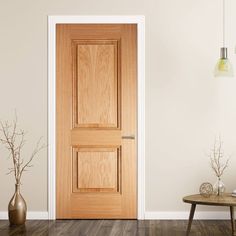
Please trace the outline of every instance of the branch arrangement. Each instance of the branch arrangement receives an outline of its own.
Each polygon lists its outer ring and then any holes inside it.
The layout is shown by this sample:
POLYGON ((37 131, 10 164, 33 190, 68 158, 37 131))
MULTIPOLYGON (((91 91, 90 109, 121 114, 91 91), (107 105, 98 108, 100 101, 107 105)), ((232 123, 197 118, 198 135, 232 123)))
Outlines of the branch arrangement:
POLYGON ((229 160, 229 158, 224 162, 221 160, 225 157, 224 152, 222 148, 223 142, 221 141, 221 137, 219 137, 219 141, 215 140, 215 142, 212 150, 211 151, 210 156, 209 154, 210 159, 211 167, 215 173, 215 174, 219 179, 222 176, 225 170, 228 166, 229 160))
POLYGON ((15 173, 14 174, 16 184, 20 184, 21 182, 22 173, 28 170, 28 168, 32 167, 31 163, 34 158, 38 152, 39 152, 47 146, 45 144, 41 144, 41 140, 42 138, 39 139, 33 151, 28 160, 29 161, 25 161, 23 157, 21 155, 22 148, 24 147, 26 141, 25 139, 26 131, 22 130, 17 127, 17 117, 15 114, 15 118, 12 124, 7 121, 4 122, 0 121, 0 132, 1 134, 0 141, 5 147, 9 152, 9 155, 12 159, 13 163, 13 167, 9 168, 9 172, 7 174, 15 173))

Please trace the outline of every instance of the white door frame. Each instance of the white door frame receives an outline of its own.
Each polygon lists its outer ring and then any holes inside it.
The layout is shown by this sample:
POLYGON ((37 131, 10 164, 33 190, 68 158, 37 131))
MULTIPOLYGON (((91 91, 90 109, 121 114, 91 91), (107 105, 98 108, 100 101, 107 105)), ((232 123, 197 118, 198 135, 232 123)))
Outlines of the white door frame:
POLYGON ((56 24, 60 23, 63 24, 80 24, 84 23, 91 24, 95 23, 100 24, 106 23, 117 24, 137 24, 138 32, 138 109, 138 138, 137 142, 138 164, 138 171, 137 175, 138 179, 138 219, 144 219, 145 207, 145 17, 143 16, 48 16, 48 211, 49 219, 56 219, 56 48, 56 24))

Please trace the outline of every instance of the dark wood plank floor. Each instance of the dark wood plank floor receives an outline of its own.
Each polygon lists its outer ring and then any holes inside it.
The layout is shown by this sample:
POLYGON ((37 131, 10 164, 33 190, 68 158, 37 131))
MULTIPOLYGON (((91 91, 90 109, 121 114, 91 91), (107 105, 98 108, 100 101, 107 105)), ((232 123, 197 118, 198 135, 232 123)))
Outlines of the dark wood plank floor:
MULTIPOLYGON (((144 221, 128 220, 68 220, 46 221, 33 220, 27 222, 25 226, 15 227, 9 227, 8 221, 0 221, 0 236, 48 236, 46 235, 55 236, 125 236, 136 236, 134 235, 143 236, 184 236, 187 225, 187 221, 170 221, 148 220, 144 221)), ((230 221, 203 221, 195 220, 192 225, 192 230, 190 235, 195 236, 230 236, 231 234, 230 221)))

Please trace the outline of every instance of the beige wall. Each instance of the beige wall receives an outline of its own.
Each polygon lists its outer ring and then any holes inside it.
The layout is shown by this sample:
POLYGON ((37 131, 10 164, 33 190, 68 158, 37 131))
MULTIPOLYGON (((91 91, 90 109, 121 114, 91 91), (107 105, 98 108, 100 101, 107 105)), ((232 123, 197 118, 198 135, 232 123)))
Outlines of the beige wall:
MULTIPOLYGON (((122 0, 118 1, 102 0, 98 1, 90 0, 44 0, 38 1, 22 0, 0 1, 0 4, 0 113, 0 118, 9 120, 13 115, 15 107, 17 109, 20 123, 23 128, 29 131, 27 147, 25 153, 29 153, 33 144, 39 136, 47 137, 47 15, 60 14, 66 15, 71 14, 77 15, 90 14, 98 15, 107 14, 142 14, 146 16, 146 62, 147 66, 146 81, 146 207, 147 211, 180 211, 189 209, 180 201, 183 195, 198 191, 199 185, 204 181, 214 182, 215 178, 210 169, 208 159, 205 155, 212 143, 215 135, 221 133, 225 143, 225 148, 232 156, 230 165, 223 179, 229 191, 236 187, 236 146, 234 142, 236 134, 236 79, 220 81, 213 78, 212 71, 218 57, 221 40, 221 0, 216 0, 177 0, 122 0)), ((30 211, 47 211, 47 153, 45 149, 35 161, 33 169, 24 175, 22 190, 30 211)), ((13 192, 13 178, 5 175, 10 164, 5 151, 1 147, 0 152, 0 211, 6 210, 9 199, 13 192)), ((236 70, 234 47, 236 43, 236 34, 234 22, 236 22, 236 2, 232 0, 227 0, 227 39, 230 57, 236 70)))

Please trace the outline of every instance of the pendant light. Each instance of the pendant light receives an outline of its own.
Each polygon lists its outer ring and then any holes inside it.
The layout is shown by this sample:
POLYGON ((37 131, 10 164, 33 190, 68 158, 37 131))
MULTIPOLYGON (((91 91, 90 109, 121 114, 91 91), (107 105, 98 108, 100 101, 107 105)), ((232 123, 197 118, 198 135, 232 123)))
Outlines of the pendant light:
POLYGON ((220 58, 217 63, 215 67, 215 69, 214 73, 215 77, 233 77, 234 73, 233 72, 233 68, 228 58, 227 51, 227 47, 225 47, 225 0, 221 0, 223 1, 223 46, 220 50, 220 58))

